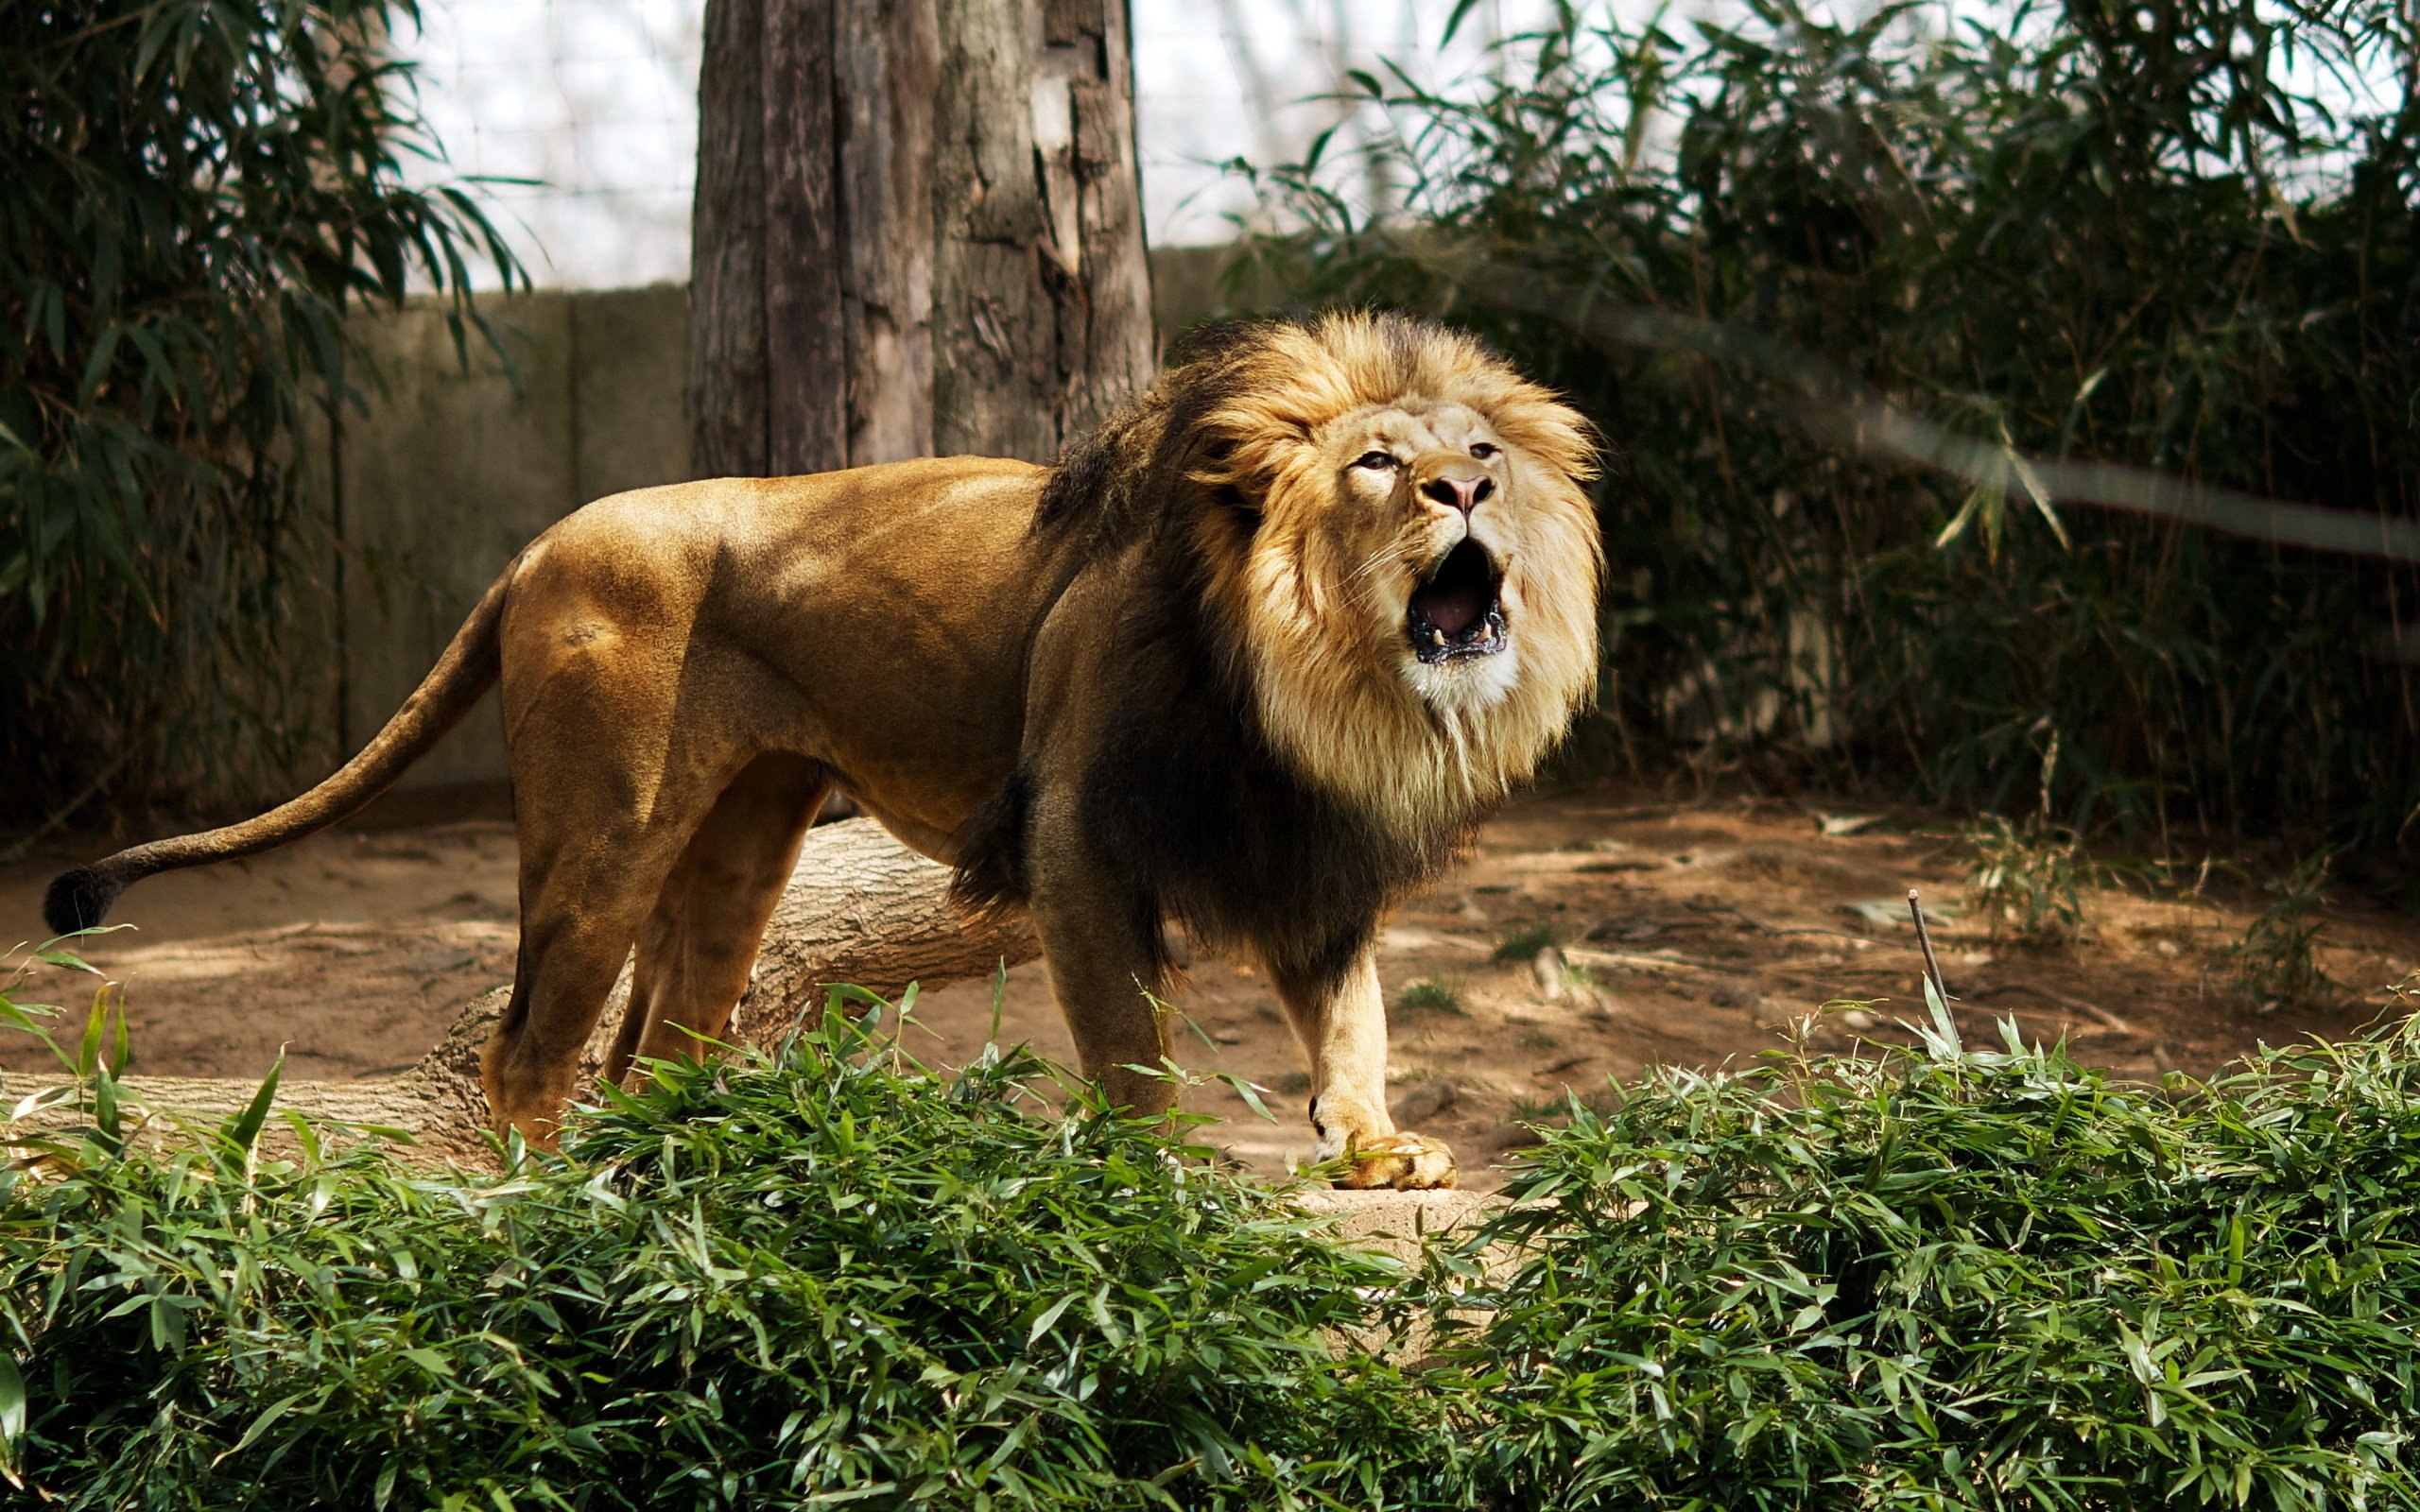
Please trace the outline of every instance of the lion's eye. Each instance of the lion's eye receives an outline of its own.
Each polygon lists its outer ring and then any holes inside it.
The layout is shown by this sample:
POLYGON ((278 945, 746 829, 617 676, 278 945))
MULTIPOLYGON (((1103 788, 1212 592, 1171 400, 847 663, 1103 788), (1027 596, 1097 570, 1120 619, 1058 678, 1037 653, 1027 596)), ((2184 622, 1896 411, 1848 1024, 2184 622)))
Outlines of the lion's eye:
POLYGON ((1482 460, 1495 456, 1498 453, 1498 448, 1492 443, 1481 441, 1471 445, 1469 452, 1472 456, 1482 460))
POLYGON ((1379 471, 1392 471, 1399 465, 1397 459, 1392 455, 1383 451, 1374 450, 1364 454, 1355 461, 1353 467, 1379 471))

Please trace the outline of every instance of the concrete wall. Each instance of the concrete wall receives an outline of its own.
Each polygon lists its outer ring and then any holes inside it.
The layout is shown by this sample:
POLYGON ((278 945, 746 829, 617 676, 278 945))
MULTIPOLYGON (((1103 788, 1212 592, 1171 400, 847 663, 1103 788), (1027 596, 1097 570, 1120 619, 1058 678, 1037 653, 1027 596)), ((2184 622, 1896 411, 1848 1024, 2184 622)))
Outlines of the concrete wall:
MULTIPOLYGON (((297 647, 299 674, 310 679, 333 662, 327 749, 350 753, 369 738, 424 676, 473 605, 523 545, 570 510, 611 493, 690 477, 683 392, 687 360, 687 288, 665 284, 623 291, 543 293, 484 303, 513 358, 518 383, 474 332, 465 368, 437 306, 364 317, 357 330, 376 358, 386 391, 366 415, 349 415, 329 450, 335 480, 324 507, 338 540, 324 577, 340 607, 332 644, 297 647)), ((1156 320, 1163 338, 1205 317, 1227 312, 1217 284, 1223 249, 1172 249, 1152 253, 1156 320)), ((507 774, 500 716, 493 695, 405 779, 406 787, 498 782, 507 774)))
MULTIPOLYGON (((417 686, 478 597, 527 541, 577 507, 605 494, 689 476, 682 397, 686 357, 686 290, 678 284, 602 293, 544 293, 493 302, 491 313, 512 357, 517 377, 474 334, 465 369, 439 309, 425 306, 367 319, 361 327, 387 390, 368 415, 348 416, 335 448, 339 494, 342 693, 337 745, 356 749, 417 686)), ((406 779, 408 786, 494 781, 505 775, 501 723, 493 695, 406 779)))

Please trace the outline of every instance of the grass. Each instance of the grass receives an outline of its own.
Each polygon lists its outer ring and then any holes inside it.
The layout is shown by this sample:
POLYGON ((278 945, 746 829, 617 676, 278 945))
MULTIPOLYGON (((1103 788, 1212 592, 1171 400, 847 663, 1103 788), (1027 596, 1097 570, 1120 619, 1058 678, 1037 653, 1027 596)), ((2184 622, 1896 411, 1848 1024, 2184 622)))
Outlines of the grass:
POLYGON ((1994 938, 2044 947, 2072 944, 2082 936, 2085 919, 2082 894, 2090 868, 2075 832, 2041 819, 2018 825, 1996 814, 1984 814, 1966 831, 1977 858, 1965 884, 1970 905, 1987 920, 1994 938))
POLYGON ((503 1176, 426 1176, 396 1165, 372 1144, 272 1160, 259 1146, 268 1100, 179 1153, 157 1157, 127 1144, 113 1081, 89 1054, 79 1062, 91 1125, 0 1177, 0 1468, 26 1503, 86 1508, 777 1508, 837 1504, 1008 1508, 1328 1506, 1374 1484, 1421 1498, 1424 1405, 1386 1366, 1334 1353, 1328 1332, 1367 1323, 1368 1295, 1399 1282, 1400 1266, 1320 1241, 1280 1198, 1225 1176, 1178 1134, 1110 1115, 1079 1091, 1059 1114, 1026 1089, 1048 1070, 1027 1054, 989 1055, 950 1081, 905 1062, 837 1016, 775 1053, 657 1067, 647 1089, 570 1121, 560 1158, 516 1150, 503 1176))
POLYGON ((1500 936, 1494 949, 1492 958, 1498 962, 1530 962, 1540 952, 1558 944, 1557 935, 1551 926, 1543 923, 1525 926, 1500 936))
POLYGON ((1535 1126, 1561 1115, 1565 1109, 1570 1097, 1567 1091, 1552 1095, 1514 1097, 1509 1111, 1510 1122, 1535 1126))
POLYGON ((1401 1011, 1430 1011, 1458 1016, 1467 1016, 1461 989, 1452 983, 1438 978, 1422 978, 1409 983, 1398 995, 1397 1005, 1401 1011))
POLYGON ((2118 1084, 2041 1048, 1966 1049, 1938 1012, 1927 1046, 1858 1060, 1784 1061, 1740 1075, 1660 1073, 1606 1105, 1568 1101, 1505 1194, 1513 1203, 1458 1251, 1432 1250, 1426 1285, 1461 1309, 1424 1385, 1450 1402, 1473 1453, 1472 1483, 1488 1505, 1799 1512, 1809 1507, 2066 1509, 2409 1507, 2420 1503, 2411 1447, 2420 1427, 2420 1377, 2407 1330, 2420 1304, 2420 1048, 2409 1028, 2347 1044, 2267 1053, 2234 1077, 2164 1091, 2118 1084), (1510 1244, 1521 1263, 1491 1271, 1478 1263, 1481 1246, 1510 1244))
POLYGON ((2288 873, 2265 885, 2269 902, 2229 952, 2237 995, 2255 1007, 2307 1006, 2331 1002, 2342 994, 2342 988, 2325 973, 2317 959, 2316 943, 2325 925, 2312 915, 2325 902, 2325 889, 2333 855, 2324 850, 2303 858, 2288 873))
MULTIPOLYGON (((2281 1512, 2420 1506, 2420 1368, 2409 1343, 2420 1280, 2420 1029, 2270 1053, 2210 1085, 2127 1086, 2018 1039, 1970 1048, 1936 999, 1920 1044, 1842 1060, 1782 1055, 1745 1074, 1658 1073, 1634 1085, 1515 1106, 1542 1133, 1482 1228, 1430 1242, 1414 1270, 1326 1242, 1275 1193, 1223 1175, 1176 1131, 1110 1117, 1078 1091, 1056 1112, 1026 1089, 1049 1068, 996 1050, 945 1081, 835 1016, 774 1052, 658 1067, 647 1087, 572 1119, 561 1158, 519 1152, 502 1176, 426 1175, 299 1127, 296 1159, 264 1150, 273 1091, 173 1154, 131 1144, 105 996, 61 1057, 83 1125, 43 1142, 19 1136, 0 1203, 0 1470, 25 1503, 74 1508, 1043 1508, 1698 1509, 1702 1512, 2137 1512, 2202 1505, 2281 1512), (1416 1375, 1347 1344, 1416 1320, 1429 1326, 1416 1375)), ((49 1038, 48 1021, 0 993, 0 1018, 49 1038)))

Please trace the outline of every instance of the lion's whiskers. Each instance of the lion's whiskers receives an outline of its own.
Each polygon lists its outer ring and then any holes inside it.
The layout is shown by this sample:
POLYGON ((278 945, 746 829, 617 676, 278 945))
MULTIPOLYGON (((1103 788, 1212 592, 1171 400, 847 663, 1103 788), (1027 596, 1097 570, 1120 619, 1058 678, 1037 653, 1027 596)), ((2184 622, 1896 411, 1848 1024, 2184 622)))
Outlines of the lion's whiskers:
POLYGON ((1409 540, 1398 539, 1374 552, 1343 580, 1343 588, 1350 590, 1363 577, 1382 567, 1401 558, 1411 543, 1409 540))

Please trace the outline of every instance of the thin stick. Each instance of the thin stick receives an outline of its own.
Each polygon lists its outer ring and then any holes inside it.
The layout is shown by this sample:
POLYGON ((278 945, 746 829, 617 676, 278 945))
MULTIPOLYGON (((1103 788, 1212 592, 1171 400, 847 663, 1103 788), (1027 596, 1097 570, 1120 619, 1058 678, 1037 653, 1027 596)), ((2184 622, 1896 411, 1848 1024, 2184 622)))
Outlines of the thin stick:
POLYGON ((1950 1001, 1925 919, 1920 907, 1918 890, 1910 887, 1908 896, 1911 916, 1924 958, 1927 976, 1936 992, 1945 1004, 1950 1001))

